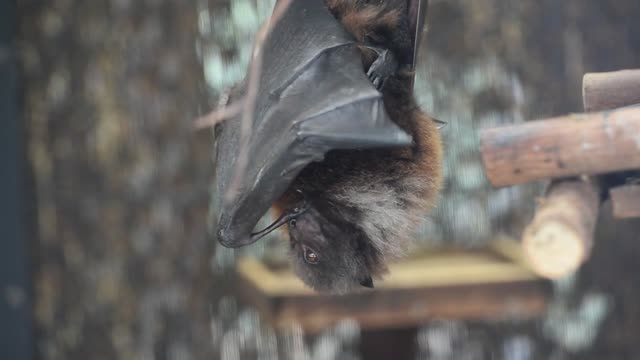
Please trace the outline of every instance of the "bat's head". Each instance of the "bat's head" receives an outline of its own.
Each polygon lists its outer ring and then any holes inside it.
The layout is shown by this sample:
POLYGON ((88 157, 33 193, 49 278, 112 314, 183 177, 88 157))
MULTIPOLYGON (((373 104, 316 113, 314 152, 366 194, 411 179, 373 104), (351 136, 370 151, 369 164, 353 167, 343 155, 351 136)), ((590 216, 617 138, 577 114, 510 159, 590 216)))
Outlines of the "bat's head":
POLYGON ((307 285, 319 292, 336 293, 344 293, 357 288, 367 287, 373 288, 372 275, 377 275, 382 267, 379 253, 372 245, 366 236, 357 226, 344 220, 343 214, 337 213, 336 209, 328 204, 309 203, 305 212, 295 218, 289 220, 288 226, 291 245, 291 253, 294 271, 307 285))

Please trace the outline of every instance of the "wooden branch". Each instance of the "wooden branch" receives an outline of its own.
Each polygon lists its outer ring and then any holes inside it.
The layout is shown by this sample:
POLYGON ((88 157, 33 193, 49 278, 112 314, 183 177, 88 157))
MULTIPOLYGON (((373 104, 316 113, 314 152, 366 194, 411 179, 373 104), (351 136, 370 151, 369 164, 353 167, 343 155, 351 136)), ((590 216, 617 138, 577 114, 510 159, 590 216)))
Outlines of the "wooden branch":
POLYGON ((596 174, 640 168, 640 107, 631 107, 606 112, 567 116, 484 130, 480 135, 482 159, 487 177, 494 186, 506 186, 549 178, 560 178, 585 174, 596 174))
MULTIPOLYGON (((487 131, 482 134, 483 157, 489 178, 495 186, 508 185, 539 179, 604 173, 611 171, 640 168, 640 106, 612 112, 552 119, 487 131)), ((600 188, 595 182, 564 179, 551 181, 546 198, 542 200, 532 222, 525 229, 523 235, 523 247, 531 265, 538 274, 550 278, 559 278, 574 272, 589 256, 592 247, 600 202, 599 198, 600 188)), ((640 70, 585 75, 583 82, 583 103, 586 111, 603 111, 640 102, 640 70)), ((621 198, 619 206, 631 213, 634 205, 640 215, 640 187, 634 201, 629 189, 620 192, 621 198)))
POLYGON ((610 194, 612 202, 614 218, 636 218, 640 217, 640 185, 636 184, 630 184, 632 185, 627 185, 616 187, 610 190, 610 194))
MULTIPOLYGON (((584 106, 586 111, 601 111, 640 103, 640 70, 623 70, 614 72, 600 73, 590 73, 585 75, 583 79, 583 98, 584 106)), ((640 185, 629 185, 627 186, 621 186, 610 190, 614 218, 625 218, 640 217, 640 185)))
POLYGON ((244 100, 238 100, 228 106, 226 105, 203 116, 196 119, 193 126, 195 130, 199 130, 212 127, 221 122, 231 117, 236 116, 243 110, 244 100))
POLYGON ((264 69, 262 67, 263 62, 264 46, 268 37, 275 26, 283 16, 293 0, 282 0, 277 2, 270 18, 262 25, 257 33, 253 50, 252 61, 249 69, 247 89, 242 106, 245 107, 240 119, 241 123, 240 129, 239 150, 231 183, 225 194, 223 194, 225 201, 229 202, 233 200, 233 195, 238 192, 242 179, 245 174, 248 161, 248 154, 249 142, 252 135, 252 129, 254 121, 254 113, 257 101, 257 97, 259 90, 261 74, 264 69))
POLYGON ((541 201, 533 220, 525 229, 523 235, 523 245, 526 254, 535 272, 542 276, 553 279, 565 276, 573 272, 588 258, 592 246, 595 227, 598 215, 599 203, 599 189, 593 182, 575 179, 552 183, 548 190, 546 198, 541 201))
POLYGON ((583 76, 583 96, 584 108, 587 112, 607 110, 640 103, 640 70, 621 70, 621 71, 598 73, 588 73, 583 76))
POLYGON ((248 72, 247 81, 247 95, 241 98, 234 99, 233 103, 229 104, 226 101, 217 108, 209 113, 194 120, 194 130, 199 130, 212 127, 221 122, 238 115, 242 115, 243 127, 245 133, 250 130, 250 126, 252 122, 252 117, 259 86, 259 80, 262 72, 263 52, 264 45, 273 28, 284 14, 290 5, 292 0, 282 0, 275 5, 272 15, 265 21, 256 34, 252 54, 252 61, 248 72))

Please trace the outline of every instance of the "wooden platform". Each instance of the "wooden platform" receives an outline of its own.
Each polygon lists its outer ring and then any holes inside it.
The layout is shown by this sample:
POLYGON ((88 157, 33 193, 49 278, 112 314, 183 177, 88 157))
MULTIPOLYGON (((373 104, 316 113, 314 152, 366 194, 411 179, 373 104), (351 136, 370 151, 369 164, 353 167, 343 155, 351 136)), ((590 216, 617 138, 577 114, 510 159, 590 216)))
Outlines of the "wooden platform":
POLYGON ((376 289, 342 296, 320 295, 307 288, 289 269, 269 266, 253 258, 242 258, 237 265, 238 282, 237 290, 240 297, 244 302, 257 308, 263 316, 275 326, 284 326, 296 322, 310 332, 321 330, 344 318, 354 318, 364 329, 374 329, 410 327, 432 319, 497 319, 509 317, 529 318, 540 315, 545 309, 550 293, 549 283, 534 274, 523 261, 518 244, 507 240, 495 241, 491 248, 483 251, 440 250, 419 255, 390 266, 390 272, 383 281, 376 282, 376 289))

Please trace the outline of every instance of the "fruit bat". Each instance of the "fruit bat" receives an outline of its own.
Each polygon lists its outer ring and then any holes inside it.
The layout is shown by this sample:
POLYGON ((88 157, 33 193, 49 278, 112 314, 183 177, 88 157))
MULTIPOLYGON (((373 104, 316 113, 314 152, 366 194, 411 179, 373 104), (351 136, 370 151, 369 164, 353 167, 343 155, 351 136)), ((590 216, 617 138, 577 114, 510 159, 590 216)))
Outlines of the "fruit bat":
MULTIPOLYGON (((214 200, 218 241, 224 246, 234 248, 251 244, 277 228, 287 228, 293 269, 307 285, 321 292, 344 293, 361 286, 373 287, 373 279, 385 274, 387 262, 401 256, 419 222, 435 201, 442 182, 441 167, 442 157, 438 124, 418 108, 413 96, 413 74, 416 50, 426 9, 426 0, 293 0, 264 43, 263 68, 260 76, 246 166, 237 191, 229 194, 238 161, 241 131, 240 119, 229 119, 215 127, 216 157, 215 187, 218 195, 214 200), (269 208, 273 208, 277 219, 265 229, 254 231, 255 226, 269 208)), ((248 86, 245 81, 235 89, 231 97, 242 97, 248 86)))

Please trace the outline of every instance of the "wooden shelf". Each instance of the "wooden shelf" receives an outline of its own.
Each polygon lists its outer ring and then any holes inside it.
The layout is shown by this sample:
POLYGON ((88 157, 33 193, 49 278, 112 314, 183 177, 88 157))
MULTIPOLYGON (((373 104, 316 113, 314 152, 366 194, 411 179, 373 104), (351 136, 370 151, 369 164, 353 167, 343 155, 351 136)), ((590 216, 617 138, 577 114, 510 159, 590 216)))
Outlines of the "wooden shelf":
POLYGON ((275 326, 286 326, 292 323, 297 323, 310 332, 321 330, 345 318, 356 319, 364 329, 396 328, 413 326, 432 319, 497 319, 509 317, 528 318, 540 315, 545 309, 550 293, 549 283, 534 274, 527 265, 516 242, 501 240, 495 242, 490 248, 482 251, 440 250, 417 255, 390 266, 390 272, 384 280, 376 282, 376 289, 340 296, 318 294, 308 288, 287 268, 271 267, 253 258, 241 258, 236 268, 239 279, 237 289, 244 302, 255 307, 275 326))

